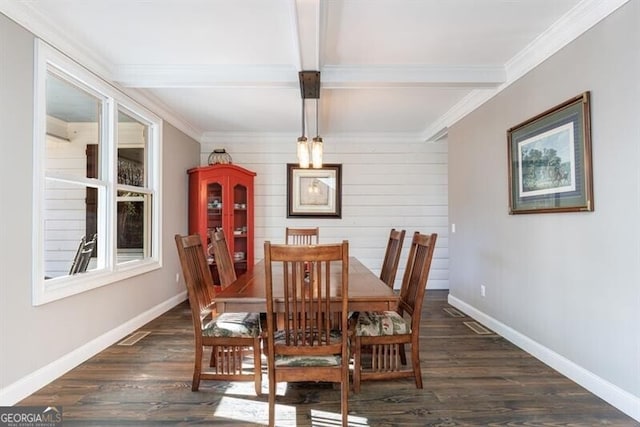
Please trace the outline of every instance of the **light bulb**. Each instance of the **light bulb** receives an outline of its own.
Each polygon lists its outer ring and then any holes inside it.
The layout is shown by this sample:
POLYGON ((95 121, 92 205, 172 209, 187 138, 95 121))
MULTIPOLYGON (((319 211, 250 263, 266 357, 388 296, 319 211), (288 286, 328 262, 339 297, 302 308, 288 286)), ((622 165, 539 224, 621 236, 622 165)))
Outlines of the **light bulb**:
POLYGON ((309 145, 306 137, 302 136, 298 138, 297 147, 297 154, 300 168, 308 168, 310 164, 309 151, 309 145))
POLYGON ((311 149, 312 153, 312 158, 313 168, 322 168, 323 160, 323 141, 321 137, 317 136, 317 137, 313 138, 312 147, 311 149))

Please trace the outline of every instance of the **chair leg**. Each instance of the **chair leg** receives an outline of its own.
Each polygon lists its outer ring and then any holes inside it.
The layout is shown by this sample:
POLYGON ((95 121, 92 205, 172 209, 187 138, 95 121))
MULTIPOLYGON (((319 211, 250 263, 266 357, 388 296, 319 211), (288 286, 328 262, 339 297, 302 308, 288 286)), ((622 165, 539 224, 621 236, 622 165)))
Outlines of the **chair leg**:
POLYGON ((269 379, 268 386, 269 390, 268 403, 268 425, 271 427, 275 427, 275 406, 276 392, 275 375, 269 375, 269 379))
POLYGON ((212 346, 211 349, 211 355, 209 365, 211 367, 215 367, 217 363, 217 350, 215 346, 212 346))
POLYGON ((353 382, 353 386, 354 394, 360 392, 361 357, 362 351, 362 347, 360 338, 356 336, 355 339, 355 343, 353 347, 354 351, 354 361, 353 382))
POLYGON ((268 426, 273 427, 275 424, 275 415, 276 387, 277 389, 275 370, 275 366, 272 365, 272 360, 269 354, 269 347, 268 338, 265 338, 264 345, 264 351, 267 356, 267 368, 268 390, 268 426))
POLYGON ((402 365, 406 365, 407 363, 406 356, 405 347, 404 343, 403 343, 399 345, 400 362, 401 360, 402 365))
POLYGON ((419 355, 419 345, 417 339, 412 341, 411 347, 412 359, 413 370, 416 384, 416 388, 421 389, 423 388, 421 369, 419 355))
POLYGON ((195 353, 194 370, 192 382, 192 391, 198 391, 201 375, 202 366, 203 346, 199 343, 196 344, 195 353))
POLYGON ((254 364, 255 384, 255 390, 257 396, 261 396, 262 382, 261 354, 260 344, 260 340, 258 338, 254 340, 253 349, 254 364))
POLYGON ((342 425, 344 427, 348 427, 348 408, 349 386, 349 372, 348 367, 343 368, 343 373, 341 387, 341 403, 342 425))

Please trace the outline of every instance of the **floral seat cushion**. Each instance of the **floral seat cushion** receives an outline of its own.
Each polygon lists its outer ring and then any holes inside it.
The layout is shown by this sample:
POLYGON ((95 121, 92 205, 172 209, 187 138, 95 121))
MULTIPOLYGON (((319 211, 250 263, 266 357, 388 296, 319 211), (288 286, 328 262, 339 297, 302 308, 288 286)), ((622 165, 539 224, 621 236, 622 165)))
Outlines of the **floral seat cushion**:
POLYGON ((213 337, 255 337, 260 335, 261 331, 259 313, 221 313, 205 325, 202 332, 204 336, 213 337))
MULTIPOLYGON (((289 366, 293 367, 318 366, 337 366, 341 364, 341 357, 340 353, 335 355, 312 355, 308 356, 292 355, 276 355, 275 360, 276 366, 289 366)), ((274 345, 285 345, 285 331, 280 330, 275 333, 274 345)), ((330 331, 330 343, 339 343, 341 339, 341 331, 330 331)))
POLYGON ((409 321, 407 321, 395 311, 383 311, 379 312, 360 312, 355 329, 355 335, 360 336, 373 336, 409 334, 411 329, 409 321))

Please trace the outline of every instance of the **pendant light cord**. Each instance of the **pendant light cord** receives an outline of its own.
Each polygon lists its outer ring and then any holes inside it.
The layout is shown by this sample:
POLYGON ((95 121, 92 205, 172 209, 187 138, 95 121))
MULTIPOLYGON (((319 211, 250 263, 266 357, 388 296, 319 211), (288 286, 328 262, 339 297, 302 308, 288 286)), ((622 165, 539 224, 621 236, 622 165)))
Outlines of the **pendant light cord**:
POLYGON ((319 130, 318 132, 319 124, 319 120, 318 103, 318 98, 316 98, 316 138, 320 137, 319 136, 319 130))
POLYGON ((305 126, 305 101, 303 97, 302 100, 302 115, 301 113, 302 121, 302 137, 306 137, 305 126))

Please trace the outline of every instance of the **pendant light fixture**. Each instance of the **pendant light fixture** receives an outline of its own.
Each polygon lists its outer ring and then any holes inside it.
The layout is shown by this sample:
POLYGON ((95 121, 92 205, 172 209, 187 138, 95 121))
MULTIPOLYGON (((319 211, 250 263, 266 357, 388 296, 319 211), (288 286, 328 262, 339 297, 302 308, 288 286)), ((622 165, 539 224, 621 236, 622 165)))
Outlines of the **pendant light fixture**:
POLYGON ((297 147, 297 155, 300 168, 307 168, 311 165, 315 168, 322 168, 323 141, 318 132, 319 124, 318 101, 320 94, 320 71, 299 71, 299 78, 302 102, 302 135, 298 138, 297 147), (316 99, 316 135, 310 144, 307 138, 305 130, 306 115, 305 117, 305 99, 316 99))

